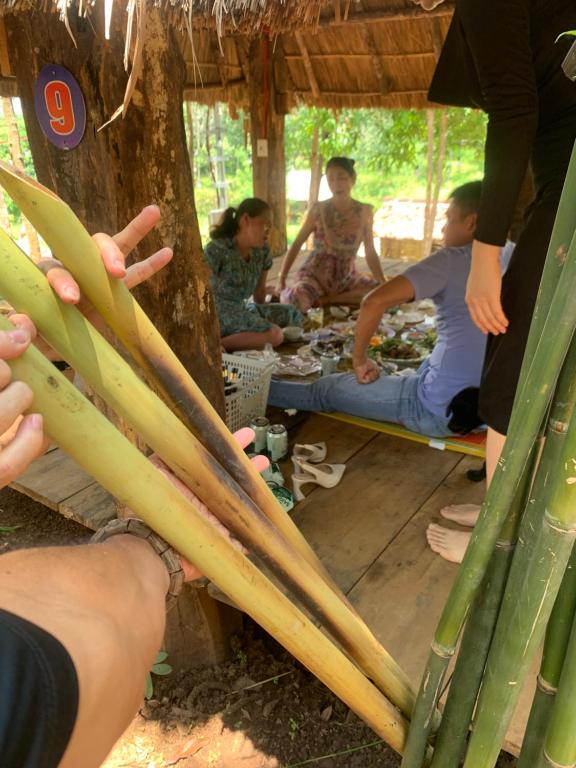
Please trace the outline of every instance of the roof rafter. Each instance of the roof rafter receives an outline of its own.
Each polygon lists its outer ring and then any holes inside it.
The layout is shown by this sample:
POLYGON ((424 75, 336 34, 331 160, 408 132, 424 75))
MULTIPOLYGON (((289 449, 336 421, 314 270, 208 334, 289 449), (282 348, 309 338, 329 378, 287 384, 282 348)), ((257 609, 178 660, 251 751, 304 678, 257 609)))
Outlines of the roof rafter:
POLYGON ((304 41, 303 35, 299 32, 295 32, 294 36, 299 47, 310 85, 314 98, 320 98, 320 90, 308 51, 304 41))
POLYGON ((368 24, 384 22, 406 20, 419 18, 428 19, 444 17, 448 17, 452 15, 454 8, 454 3, 446 2, 431 11, 424 11, 417 6, 411 7, 400 6, 387 8, 379 11, 368 11, 349 14, 347 18, 341 17, 339 21, 335 17, 331 18, 321 17, 318 24, 319 28, 331 27, 354 24, 368 24))

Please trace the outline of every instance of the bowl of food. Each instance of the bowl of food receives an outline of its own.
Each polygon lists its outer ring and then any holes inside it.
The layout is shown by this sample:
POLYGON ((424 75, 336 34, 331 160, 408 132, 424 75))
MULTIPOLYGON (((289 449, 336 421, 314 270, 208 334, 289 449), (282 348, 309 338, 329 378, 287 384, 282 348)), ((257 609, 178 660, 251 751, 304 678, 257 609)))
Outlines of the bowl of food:
POLYGON ((350 308, 346 306, 331 306, 329 310, 331 316, 338 320, 343 320, 347 318, 350 313, 350 308))
POLYGON ((297 342, 302 338, 303 334, 303 329, 298 326, 288 326, 283 329, 284 340, 288 342, 297 342))

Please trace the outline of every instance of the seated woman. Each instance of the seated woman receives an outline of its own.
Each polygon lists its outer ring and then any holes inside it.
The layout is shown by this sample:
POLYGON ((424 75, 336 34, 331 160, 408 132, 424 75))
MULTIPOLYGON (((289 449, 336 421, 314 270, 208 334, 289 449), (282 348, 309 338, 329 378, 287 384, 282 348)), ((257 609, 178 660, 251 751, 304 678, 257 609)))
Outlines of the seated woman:
POLYGON ((355 200, 350 196, 356 179, 354 160, 343 157, 332 157, 326 165, 326 176, 333 198, 313 205, 297 237, 285 256, 276 287, 276 293, 281 296, 282 301, 293 304, 303 312, 314 306, 330 304, 343 304, 358 305, 365 294, 385 280, 373 241, 373 218, 371 206, 355 200), (313 250, 297 273, 294 284, 287 288, 286 281, 291 267, 301 248, 311 233, 315 233, 313 250), (360 243, 364 242, 366 258, 374 279, 358 273, 355 268, 355 259, 360 243))
POLYGON ((230 207, 225 211, 219 224, 211 230, 211 239, 204 250, 205 258, 212 271, 211 283, 219 319, 223 347, 228 351, 243 349, 262 349, 266 344, 279 345, 283 340, 283 334, 280 326, 301 325, 304 317, 294 307, 280 304, 264 304, 266 289, 266 275, 272 264, 269 246, 266 242, 270 226, 270 208, 266 202, 257 198, 247 198, 236 208, 230 207), (254 303, 247 303, 252 296, 254 303))

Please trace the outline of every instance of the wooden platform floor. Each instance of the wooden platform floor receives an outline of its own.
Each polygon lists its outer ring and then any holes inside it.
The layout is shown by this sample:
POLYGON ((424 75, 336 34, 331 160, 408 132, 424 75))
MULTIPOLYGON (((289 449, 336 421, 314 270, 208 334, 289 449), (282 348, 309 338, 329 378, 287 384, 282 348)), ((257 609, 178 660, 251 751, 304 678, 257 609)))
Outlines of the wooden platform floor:
MULTIPOLYGON (((328 444, 328 462, 347 464, 347 469, 341 482, 335 490, 305 485, 306 499, 295 507, 293 517, 331 573, 387 650, 395 657, 417 686, 427 657, 430 641, 458 568, 434 555, 426 545, 425 530, 431 520, 440 520, 439 509, 449 503, 481 502, 485 484, 470 482, 466 477, 466 470, 479 467, 479 460, 452 452, 442 451, 314 414, 290 431, 291 442, 305 443, 323 440, 328 444)), ((13 487, 66 516, 95 529, 115 515, 113 498, 59 450, 55 449, 40 459, 13 487)), ((532 695, 528 690, 523 696, 505 745, 508 751, 517 755, 532 695)), ((282 468, 289 487, 292 464, 286 460, 282 468)))

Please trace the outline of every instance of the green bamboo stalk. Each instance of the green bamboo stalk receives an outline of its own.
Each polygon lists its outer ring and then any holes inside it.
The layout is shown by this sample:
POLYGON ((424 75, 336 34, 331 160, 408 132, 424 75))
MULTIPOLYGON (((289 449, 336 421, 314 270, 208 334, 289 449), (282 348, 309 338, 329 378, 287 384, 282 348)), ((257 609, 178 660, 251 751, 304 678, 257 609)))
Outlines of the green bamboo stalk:
POLYGON ((573 549, 546 631, 543 655, 530 715, 527 723, 517 768, 538 768, 545 765, 544 752, 544 743, 553 708, 576 611, 576 549, 573 549))
POLYGON ((100 335, 75 307, 64 304, 55 297, 44 276, 5 234, 0 231, 0 292, 17 310, 28 313, 41 334, 58 352, 145 441, 189 488, 208 505, 221 522, 247 547, 258 555, 327 629, 400 710, 409 715, 414 704, 414 694, 409 679, 361 620, 343 603, 299 552, 289 545, 271 522, 166 405, 138 377, 124 360, 100 335))
MULTIPOLYGON (((504 590, 521 518, 527 501, 536 462, 534 458, 527 467, 521 484, 494 550, 488 569, 467 621, 458 653, 458 658, 450 683, 449 693, 442 714, 441 722, 434 744, 434 750, 431 768, 448 768, 459 765, 463 756, 470 725, 504 590)), ((534 448, 534 457, 539 452, 534 448)))
POLYGON ((574 768, 576 764, 576 621, 574 621, 567 646, 557 693, 555 699, 546 737, 545 746, 541 765, 554 768, 574 768))
POLYGON ((164 397, 169 406, 227 470, 230 474, 280 530, 288 542, 301 553, 343 601, 347 600, 328 573, 306 540, 287 513, 282 508, 262 478, 253 468, 249 459, 233 438, 222 420, 123 283, 108 276, 95 243, 70 208, 52 192, 35 181, 15 171, 10 165, 0 162, 0 183, 42 236, 54 254, 74 275, 82 291, 164 397))
POLYGON ((576 371, 576 351, 571 349, 563 370, 554 398, 548 421, 548 428, 554 436, 534 479, 534 472, 538 463, 539 446, 536 447, 522 498, 517 498, 505 523, 498 541, 484 582, 476 600, 477 604, 467 622, 455 671, 451 682, 449 698, 442 714, 442 722, 435 744, 433 768, 446 768, 459 764, 493 635, 515 545, 521 514, 526 509, 518 548, 525 548, 529 557, 533 540, 530 534, 541 522, 541 512, 537 505, 530 503, 526 506, 526 495, 536 499, 541 497, 546 479, 554 470, 560 458, 566 434, 559 425, 569 423, 574 410, 576 397, 575 379, 576 371))
MULTIPOLYGON (((569 424, 550 420, 542 461, 542 467, 550 468, 548 454, 555 455, 558 441, 561 445, 554 472, 548 471, 540 486, 542 494, 531 499, 531 505, 542 512, 541 524, 535 524, 537 513, 522 525, 519 541, 534 538, 529 547, 519 545, 515 554, 486 667, 482 689, 480 693, 473 731, 464 764, 465 768, 492 768, 495 764, 517 700, 536 648, 541 640, 571 553, 576 527, 576 463, 576 425, 573 411, 569 424)), ((560 390, 565 387, 571 394, 572 403, 576 395, 574 376, 576 352, 573 344, 561 375, 560 390)))
POLYGON ((572 154, 549 247, 537 304, 531 326, 513 409, 508 436, 493 479, 483 504, 480 516, 435 634, 427 667, 424 673, 411 722, 402 768, 421 768, 432 723, 431 708, 438 703, 428 695, 430 690, 440 691, 445 674, 470 607, 481 584, 501 528, 520 484, 524 469, 544 418, 561 365, 568 348, 574 324, 575 307, 570 294, 576 275, 576 252, 572 246, 576 217, 576 146, 572 154))
MULTIPOLYGON (((47 434, 101 484, 138 515, 182 554, 198 567, 243 610, 269 632, 397 751, 402 751, 405 739, 406 723, 393 705, 319 629, 239 551, 121 434, 33 346, 22 357, 8 362, 16 379, 27 382, 34 394, 32 411, 42 413, 47 434)), ((0 316, 0 330, 10 330, 12 325, 0 316)))

